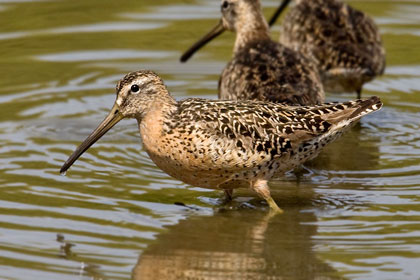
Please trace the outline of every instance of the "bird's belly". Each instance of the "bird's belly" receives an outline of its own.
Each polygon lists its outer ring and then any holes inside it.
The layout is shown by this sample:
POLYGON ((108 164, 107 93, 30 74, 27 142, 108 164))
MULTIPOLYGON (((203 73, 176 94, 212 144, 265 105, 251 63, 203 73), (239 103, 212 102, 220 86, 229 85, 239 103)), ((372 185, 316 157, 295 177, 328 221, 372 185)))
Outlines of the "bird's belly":
MULTIPOLYGON (((158 155, 148 152, 150 157, 157 166, 169 175, 183 182, 193 186, 212 189, 222 189, 226 188, 220 185, 230 180, 234 174, 227 172, 222 169, 217 169, 209 167, 207 169, 203 166, 198 166, 193 164, 188 164, 184 161, 179 161, 174 159, 169 156, 158 155)), ((233 188, 242 187, 242 185, 236 185, 229 184, 229 188, 233 188)))

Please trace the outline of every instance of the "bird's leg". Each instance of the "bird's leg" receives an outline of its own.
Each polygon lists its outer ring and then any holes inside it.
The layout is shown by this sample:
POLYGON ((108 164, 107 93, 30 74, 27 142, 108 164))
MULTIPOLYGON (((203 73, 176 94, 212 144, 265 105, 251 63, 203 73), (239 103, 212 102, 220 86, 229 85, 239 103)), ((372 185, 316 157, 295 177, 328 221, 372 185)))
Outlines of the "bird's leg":
POLYGON ((269 186, 268 188, 267 180, 258 179, 255 181, 251 182, 251 188, 261 197, 265 199, 268 204, 270 208, 275 214, 280 214, 284 211, 280 208, 278 206, 271 196, 270 193, 269 186))
POLYGON ((233 193, 233 189, 226 189, 224 190, 225 196, 225 201, 228 202, 232 201, 233 193))
POLYGON ((357 89, 356 93, 357 91, 357 99, 360 99, 361 98, 362 88, 361 86, 359 89, 357 89))

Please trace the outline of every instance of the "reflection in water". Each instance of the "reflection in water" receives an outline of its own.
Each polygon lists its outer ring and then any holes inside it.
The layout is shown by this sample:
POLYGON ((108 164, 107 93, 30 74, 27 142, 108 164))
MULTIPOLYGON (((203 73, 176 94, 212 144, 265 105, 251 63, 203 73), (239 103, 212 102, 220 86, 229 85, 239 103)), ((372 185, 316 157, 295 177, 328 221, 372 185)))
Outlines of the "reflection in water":
POLYGON ((78 254, 73 253, 72 248, 76 246, 76 244, 66 241, 65 236, 59 232, 56 237, 56 241, 60 244, 59 253, 59 257, 71 261, 75 261, 80 263, 77 273, 79 277, 87 276, 91 279, 98 280, 102 279, 106 279, 105 275, 100 271, 100 265, 89 262, 86 263, 82 261, 80 262, 77 260, 81 258, 76 255, 78 254))
POLYGON ((73 254, 71 250, 71 248, 75 246, 75 244, 71 243, 66 241, 64 235, 62 234, 57 234, 57 242, 61 243, 63 245, 60 245, 60 256, 66 259, 70 259, 73 254))
POLYGON ((304 279, 338 279, 331 267, 317 258, 312 249, 313 245, 312 238, 317 232, 316 217, 312 212, 305 212, 298 207, 285 209, 285 214, 270 218, 267 214, 253 210, 233 211, 222 211, 211 216, 192 216, 172 226, 167 227, 167 232, 158 235, 156 241, 149 246, 139 258, 138 262, 133 270, 133 279, 139 280, 160 279, 304 279))

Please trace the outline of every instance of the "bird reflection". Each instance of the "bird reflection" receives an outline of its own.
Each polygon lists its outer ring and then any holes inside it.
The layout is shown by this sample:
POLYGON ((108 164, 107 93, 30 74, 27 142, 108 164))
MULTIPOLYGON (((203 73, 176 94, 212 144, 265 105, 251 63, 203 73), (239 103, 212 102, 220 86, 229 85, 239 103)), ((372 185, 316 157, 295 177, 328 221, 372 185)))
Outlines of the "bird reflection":
POLYGON ((66 259, 70 259, 74 255, 72 251, 72 247, 73 247, 76 245, 72 243, 66 241, 64 235, 60 233, 57 233, 56 237, 56 241, 60 243, 60 252, 59 256, 62 258, 66 259))
MULTIPOLYGON (((74 253, 72 252, 72 248, 76 246, 76 244, 67 241, 64 235, 65 234, 57 233, 56 237, 56 241, 61 244, 59 251, 60 252, 59 257, 67 260, 74 261, 79 261, 80 258, 74 253)), ((104 275, 100 272, 99 273, 100 266, 91 262, 87 263, 80 261, 80 267, 78 272, 79 276, 86 276, 91 277, 89 278, 93 280, 100 279, 104 279, 104 275)))
POLYGON ((302 211, 302 206, 286 209, 283 215, 271 217, 264 213, 253 210, 246 210, 222 211, 210 216, 191 216, 175 225, 168 227, 166 232, 159 235, 155 241, 142 254, 133 270, 132 278, 136 280, 141 279, 274 279, 338 279, 332 267, 318 259, 313 249, 313 236, 317 233, 316 218, 315 213, 302 211))

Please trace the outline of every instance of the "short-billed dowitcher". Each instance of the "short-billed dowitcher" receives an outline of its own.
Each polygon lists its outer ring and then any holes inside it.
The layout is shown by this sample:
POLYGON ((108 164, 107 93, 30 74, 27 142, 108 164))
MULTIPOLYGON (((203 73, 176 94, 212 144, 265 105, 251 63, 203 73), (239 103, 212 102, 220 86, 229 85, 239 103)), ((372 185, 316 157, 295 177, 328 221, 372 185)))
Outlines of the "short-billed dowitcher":
MULTIPOLYGON (((385 67, 385 52, 378 29, 373 20, 364 13, 338 0, 296 0, 296 4, 285 16, 280 33, 280 43, 302 53, 314 61, 318 68, 326 91, 339 92, 357 92, 360 99, 363 84, 370 81, 379 75, 383 74, 385 67)), ((290 1, 291 0, 283 0, 281 5, 270 21, 271 26, 290 1)))
POLYGON ((151 71, 139 71, 127 74, 117 85, 117 97, 111 112, 83 143, 75 151, 64 164, 60 171, 64 172, 93 144, 119 121, 124 118, 133 118, 137 120, 144 148, 157 166, 170 175, 188 184, 200 187, 225 190, 229 194, 233 189, 241 187, 250 187, 267 201, 273 211, 282 212, 271 197, 267 181, 275 175, 279 175, 316 156, 324 146, 338 137, 344 130, 363 116, 380 108, 382 104, 378 97, 341 103, 327 103, 322 105, 300 107, 260 101, 242 101, 210 100, 194 98, 176 102, 169 93, 160 77, 151 71))
POLYGON ((269 29, 262 13, 259 0, 223 0, 221 7, 222 17, 218 25, 183 54, 181 58, 182 63, 187 61, 194 53, 211 40, 227 30, 235 32, 236 36, 233 58, 227 65, 223 71, 219 81, 219 98, 234 100, 256 100, 278 102, 297 105, 314 105, 324 102, 324 93, 321 80, 315 65, 308 59, 297 52, 271 40, 269 36, 269 29))

